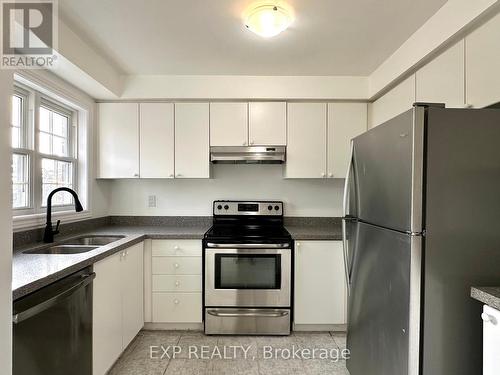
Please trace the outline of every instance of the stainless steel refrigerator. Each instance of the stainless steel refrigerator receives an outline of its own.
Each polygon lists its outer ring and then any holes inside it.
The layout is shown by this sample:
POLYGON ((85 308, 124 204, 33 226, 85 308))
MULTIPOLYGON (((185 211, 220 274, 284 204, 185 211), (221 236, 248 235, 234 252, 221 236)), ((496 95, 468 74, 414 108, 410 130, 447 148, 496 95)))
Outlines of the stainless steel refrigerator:
POLYGON ((351 351, 347 366, 351 375, 481 375, 482 361, 482 338, 481 305, 470 298, 470 287, 474 285, 500 285, 500 109, 446 109, 442 106, 416 105, 413 109, 355 138, 352 143, 352 156, 344 195, 344 246, 349 293, 347 347, 351 351))

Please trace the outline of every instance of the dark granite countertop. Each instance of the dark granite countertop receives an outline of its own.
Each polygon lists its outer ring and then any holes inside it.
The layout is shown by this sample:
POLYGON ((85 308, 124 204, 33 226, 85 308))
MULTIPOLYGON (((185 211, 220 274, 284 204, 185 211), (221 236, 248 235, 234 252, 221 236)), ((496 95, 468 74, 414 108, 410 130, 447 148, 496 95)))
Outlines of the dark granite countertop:
POLYGON ((485 304, 498 310, 500 310, 500 287, 471 287, 471 297, 485 304))
POLYGON ((294 240, 342 240, 342 235, 341 218, 285 218, 285 226, 294 240))
MULTIPOLYGON (((12 283, 13 299, 18 299, 64 277, 91 265, 98 261, 146 239, 202 239, 205 233, 211 226, 211 218, 199 217, 195 218, 125 217, 108 217, 91 220, 87 222, 66 224, 62 226, 61 234, 56 239, 57 243, 76 237, 87 235, 124 235, 124 238, 107 245, 85 253, 68 255, 42 254, 25 254, 24 251, 46 246, 40 242, 42 230, 38 229, 15 235, 15 246, 13 258, 13 279, 12 283)), ((337 218, 307 218, 285 217, 285 226, 295 240, 342 240, 341 221, 337 218)))
POLYGON ((15 249, 13 256, 13 278, 12 283, 13 299, 16 300, 49 284, 93 264, 98 261, 146 239, 202 239, 205 232, 209 229, 209 225, 191 226, 138 226, 113 225, 82 232, 69 236, 57 238, 57 243, 73 237, 79 237, 83 235, 125 235, 124 238, 107 245, 85 253, 68 255, 64 254, 59 255, 51 254, 27 254, 22 252, 24 251, 46 246, 45 244, 36 244, 26 245, 15 249))

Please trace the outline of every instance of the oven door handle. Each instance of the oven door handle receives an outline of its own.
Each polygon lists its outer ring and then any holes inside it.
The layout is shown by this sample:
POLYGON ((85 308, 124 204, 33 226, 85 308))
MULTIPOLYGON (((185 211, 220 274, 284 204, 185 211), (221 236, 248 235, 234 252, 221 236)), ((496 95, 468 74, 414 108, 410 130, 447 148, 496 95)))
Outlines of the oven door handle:
POLYGON ((227 248, 231 249, 238 248, 249 248, 259 249, 282 248, 290 248, 290 243, 267 244, 227 244, 207 242, 206 247, 211 248, 227 248))
POLYGON ((287 311, 266 311, 262 310, 262 311, 257 310, 253 311, 244 310, 240 310, 224 311, 224 312, 213 310, 209 310, 206 312, 210 315, 217 317, 283 317, 288 315, 290 313, 287 311))

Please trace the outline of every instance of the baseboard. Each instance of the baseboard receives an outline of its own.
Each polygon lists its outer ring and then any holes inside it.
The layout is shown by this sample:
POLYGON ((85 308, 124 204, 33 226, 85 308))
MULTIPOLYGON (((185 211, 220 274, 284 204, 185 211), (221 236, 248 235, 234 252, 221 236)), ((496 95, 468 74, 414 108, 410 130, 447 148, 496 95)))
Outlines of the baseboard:
POLYGON ((293 327, 293 331, 300 331, 304 332, 319 331, 319 332, 324 331, 343 332, 346 332, 347 328, 347 324, 294 324, 293 327))
POLYGON ((147 322, 143 325, 145 330, 186 330, 203 331, 203 323, 155 323, 147 322))

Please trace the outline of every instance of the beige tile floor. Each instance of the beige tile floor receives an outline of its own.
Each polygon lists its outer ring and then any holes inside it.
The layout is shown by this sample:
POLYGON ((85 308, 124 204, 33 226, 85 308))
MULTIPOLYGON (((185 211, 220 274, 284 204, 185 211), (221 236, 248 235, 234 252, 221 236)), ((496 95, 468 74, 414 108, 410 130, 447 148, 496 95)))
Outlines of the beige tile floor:
POLYGON ((270 336, 205 336, 202 332, 188 331, 141 331, 125 351, 110 371, 109 375, 213 375, 268 375, 292 375, 296 374, 319 375, 349 375, 343 360, 320 359, 321 353, 325 354, 326 350, 333 355, 345 348, 345 333, 325 332, 310 333, 296 332, 287 337, 270 336), (317 359, 300 358, 296 359, 287 359, 287 351, 282 352, 278 357, 268 358, 264 352, 264 346, 271 346, 274 351, 282 349, 315 349, 324 349, 316 352, 317 359), (221 354, 226 347, 226 359, 220 359, 217 354, 217 348, 221 354), (210 357, 215 352, 213 359, 201 358, 201 349, 206 350, 206 356, 210 357), (172 350, 174 346, 179 353, 173 358, 172 350), (240 345, 247 350, 246 359, 242 349, 238 348, 240 345), (153 350, 153 358, 151 358, 151 346, 153 350), (169 357, 163 355, 165 350, 169 357), (198 358, 193 354, 196 350, 198 358), (191 357, 188 350, 192 352, 191 357))

